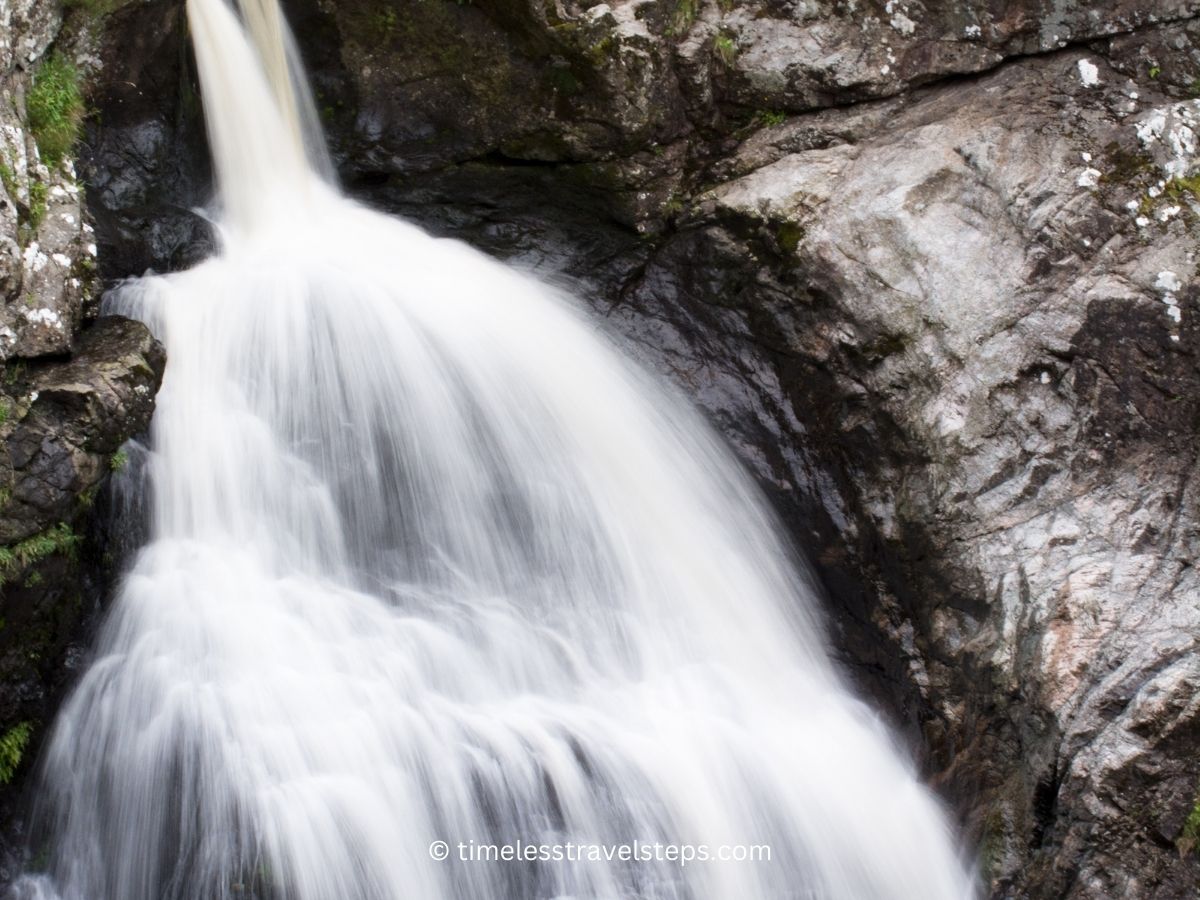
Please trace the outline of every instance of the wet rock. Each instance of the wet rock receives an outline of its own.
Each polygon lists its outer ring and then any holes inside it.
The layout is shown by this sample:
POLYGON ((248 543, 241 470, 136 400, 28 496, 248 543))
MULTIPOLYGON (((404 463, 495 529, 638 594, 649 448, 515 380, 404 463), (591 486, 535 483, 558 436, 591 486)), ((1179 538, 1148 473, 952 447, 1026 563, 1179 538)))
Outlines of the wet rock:
MULTIPOLYGON (((122 443, 148 426, 165 361, 162 349, 141 323, 114 317, 103 318, 79 336, 76 352, 69 360, 8 367, 0 396, 0 670, 0 736, 18 728, 35 747, 51 717, 55 700, 72 671, 66 660, 85 620, 96 609, 99 593, 94 580, 103 548, 89 536, 92 506, 110 474, 126 465, 122 443)), ((15 774, 9 771, 0 782, 4 788, 15 774)))
POLYGON ((55 523, 74 519, 81 499, 91 497, 112 465, 112 457, 124 441, 147 428, 165 362, 162 348, 139 322, 106 316, 85 332, 75 353, 68 361, 33 365, 11 371, 3 388, 5 419, 0 435, 7 449, 7 460, 0 460, 0 485, 6 502, 0 508, 0 544, 16 543, 55 523))
POLYGON ((210 202, 210 174, 199 93, 190 68, 184 5, 161 2, 122 8, 106 19, 97 55, 100 63, 91 81, 93 100, 103 112, 101 120, 90 123, 79 165, 87 180, 87 205, 97 230, 100 275, 107 280, 154 272, 168 272, 188 268, 212 252, 215 238, 202 210, 210 202))

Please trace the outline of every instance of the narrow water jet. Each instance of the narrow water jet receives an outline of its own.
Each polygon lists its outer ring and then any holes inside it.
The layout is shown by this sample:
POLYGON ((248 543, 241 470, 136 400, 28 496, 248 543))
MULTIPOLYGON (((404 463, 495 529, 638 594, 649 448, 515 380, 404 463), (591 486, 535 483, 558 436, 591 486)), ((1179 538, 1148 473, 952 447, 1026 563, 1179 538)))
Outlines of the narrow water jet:
POLYGON ((827 658, 809 577, 789 553, 760 494, 721 442, 677 394, 628 361, 571 299, 466 247, 356 205, 333 188, 311 116, 286 27, 272 0, 253 0, 240 17, 220 0, 187 0, 218 182, 220 254, 186 273, 131 281, 109 299, 110 310, 143 318, 166 344, 169 360, 147 455, 152 537, 136 558, 99 636, 95 659, 61 713, 46 750, 38 819, 48 861, 16 884, 15 897, 48 900, 386 900, 521 900, 525 898, 789 898, 966 900, 974 887, 943 814, 877 720, 847 691, 827 658), (517 863, 461 860, 459 846, 516 844, 769 847, 769 861, 535 859, 517 863), (447 842, 450 860, 430 854, 437 841, 447 842))

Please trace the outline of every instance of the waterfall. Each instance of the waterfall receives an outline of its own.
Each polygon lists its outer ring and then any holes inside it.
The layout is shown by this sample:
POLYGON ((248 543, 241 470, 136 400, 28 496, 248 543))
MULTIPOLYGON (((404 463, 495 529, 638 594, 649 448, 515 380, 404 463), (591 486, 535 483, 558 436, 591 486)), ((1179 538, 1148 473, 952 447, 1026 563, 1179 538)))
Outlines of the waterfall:
POLYGON ((791 898, 965 900, 974 890, 943 813, 876 718, 848 692, 826 655, 809 576, 789 552, 758 491, 716 436, 674 391, 628 361, 573 300, 454 241, 443 240, 344 199, 324 176, 325 150, 312 144, 312 110, 274 0, 252 0, 240 17, 220 0, 187 0, 218 182, 220 253, 190 271, 127 283, 109 301, 110 308, 142 318, 166 344, 169 359, 146 460, 152 535, 131 566, 98 637, 95 658, 59 715, 43 757, 35 855, 14 896, 47 900, 438 900, 791 898), (517 847, 518 861, 481 860, 500 846, 517 847))

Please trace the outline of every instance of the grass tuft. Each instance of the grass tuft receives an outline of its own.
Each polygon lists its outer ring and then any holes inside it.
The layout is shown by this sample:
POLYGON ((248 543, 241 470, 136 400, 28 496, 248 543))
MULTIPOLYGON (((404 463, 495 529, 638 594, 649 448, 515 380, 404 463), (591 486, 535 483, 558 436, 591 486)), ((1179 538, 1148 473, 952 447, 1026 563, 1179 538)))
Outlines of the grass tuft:
POLYGON ((46 59, 35 74, 33 85, 25 99, 29 126, 34 135, 43 161, 53 167, 58 166, 69 153, 78 139, 84 115, 84 105, 80 85, 80 73, 72 63, 60 55, 56 54, 46 59))
POLYGON ((10 580, 32 565, 51 556, 61 554, 73 557, 81 539, 67 524, 61 523, 56 526, 9 547, 0 547, 0 584, 10 580))

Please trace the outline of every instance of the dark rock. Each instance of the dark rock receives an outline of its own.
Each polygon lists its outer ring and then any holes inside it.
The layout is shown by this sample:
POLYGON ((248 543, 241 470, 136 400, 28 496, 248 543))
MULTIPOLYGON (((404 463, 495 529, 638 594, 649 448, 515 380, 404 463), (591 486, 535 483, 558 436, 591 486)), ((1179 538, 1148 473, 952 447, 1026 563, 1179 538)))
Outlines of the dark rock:
MULTIPOLYGON (((88 538, 91 507, 112 470, 125 466, 121 444, 148 426, 165 361, 162 349, 141 323, 108 316, 80 335, 76 354, 67 361, 31 363, 8 373, 0 398, 7 415, 0 429, 0 590, 0 735, 27 727, 32 749, 50 720, 56 698, 69 677, 68 652, 99 598, 95 580, 105 548, 88 538)), ((9 779, 0 780, 0 805, 9 779)))
POLYGON ((167 272, 188 268, 211 253, 215 242, 209 222, 200 212, 209 201, 211 176, 199 94, 192 71, 183 4, 168 1, 127 6, 105 19, 100 66, 92 81, 92 95, 102 116, 91 122, 79 162, 87 184, 87 204, 96 229, 100 274, 109 281, 150 271, 167 272))

